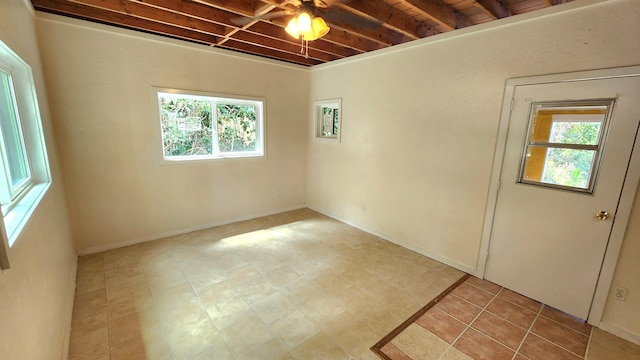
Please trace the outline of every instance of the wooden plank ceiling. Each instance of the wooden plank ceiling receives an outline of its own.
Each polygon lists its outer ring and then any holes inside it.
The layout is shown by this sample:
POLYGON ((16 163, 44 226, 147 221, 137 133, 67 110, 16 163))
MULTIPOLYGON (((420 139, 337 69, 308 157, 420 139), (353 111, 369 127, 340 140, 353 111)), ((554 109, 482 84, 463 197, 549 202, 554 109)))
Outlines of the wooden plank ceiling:
POLYGON ((288 35, 283 29, 300 4, 300 0, 63 0, 30 0, 37 10, 165 36, 307 66, 316 65, 446 32, 544 8, 572 0, 315 0, 319 13, 327 22, 331 30, 323 38, 308 42, 308 55, 301 52, 301 42, 288 35))

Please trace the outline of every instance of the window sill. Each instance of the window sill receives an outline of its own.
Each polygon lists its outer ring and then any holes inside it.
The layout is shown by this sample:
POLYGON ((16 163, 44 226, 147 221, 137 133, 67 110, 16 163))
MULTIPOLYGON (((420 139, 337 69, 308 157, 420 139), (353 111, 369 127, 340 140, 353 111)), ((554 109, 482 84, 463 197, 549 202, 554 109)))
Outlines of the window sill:
POLYGON ((248 153, 226 154, 223 156, 216 155, 204 156, 181 156, 177 157, 161 158, 159 161, 161 165, 167 165, 188 164, 210 162, 214 162, 228 160, 255 159, 265 157, 264 153, 256 152, 254 153, 248 153))
POLYGON ((39 203, 46 193, 50 185, 50 181, 43 183, 39 183, 30 188, 27 192, 8 212, 4 213, 4 220, 8 243, 10 247, 14 244, 17 238, 27 223, 39 203))

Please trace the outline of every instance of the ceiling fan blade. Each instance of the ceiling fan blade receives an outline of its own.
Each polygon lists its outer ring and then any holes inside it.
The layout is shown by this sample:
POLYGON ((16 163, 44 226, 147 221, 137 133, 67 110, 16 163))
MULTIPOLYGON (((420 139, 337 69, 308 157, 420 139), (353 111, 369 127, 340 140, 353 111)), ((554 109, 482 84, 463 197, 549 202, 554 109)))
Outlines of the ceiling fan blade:
POLYGON ((231 19, 231 22, 236 25, 241 27, 247 25, 252 22, 260 20, 269 20, 280 17, 290 15, 294 12, 288 11, 275 11, 277 12, 272 12, 256 17, 239 17, 231 19))
POLYGON ((335 25, 344 24, 349 25, 360 28, 369 30, 376 29, 382 26, 382 22, 378 20, 362 17, 347 11, 336 9, 332 9, 328 10, 324 10, 322 13, 322 16, 327 22, 337 24, 335 25))

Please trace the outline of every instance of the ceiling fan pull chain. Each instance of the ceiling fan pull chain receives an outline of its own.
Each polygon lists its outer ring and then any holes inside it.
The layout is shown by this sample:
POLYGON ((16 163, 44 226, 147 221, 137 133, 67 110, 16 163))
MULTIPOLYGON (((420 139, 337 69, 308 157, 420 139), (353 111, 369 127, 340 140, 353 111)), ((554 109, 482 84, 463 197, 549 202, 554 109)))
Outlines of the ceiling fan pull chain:
POLYGON ((308 51, 309 50, 308 45, 309 41, 307 41, 309 40, 305 41, 305 58, 309 59, 307 58, 309 58, 308 51))

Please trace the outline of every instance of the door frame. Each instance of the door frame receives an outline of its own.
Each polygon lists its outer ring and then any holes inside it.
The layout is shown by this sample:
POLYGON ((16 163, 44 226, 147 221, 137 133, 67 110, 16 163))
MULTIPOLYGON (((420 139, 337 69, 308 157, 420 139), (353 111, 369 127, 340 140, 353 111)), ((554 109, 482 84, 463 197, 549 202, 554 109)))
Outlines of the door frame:
MULTIPOLYGON (((489 248, 498 196, 499 182, 501 175, 515 91, 517 86, 584 81, 611 78, 640 77, 640 66, 626 67, 538 76, 508 79, 506 84, 491 175, 476 274, 479 278, 484 278, 489 252, 489 248)), ((615 217, 592 302, 591 309, 587 320, 589 324, 596 326, 600 324, 618 260, 630 214, 640 180, 640 131, 637 130, 635 140, 615 217)))

